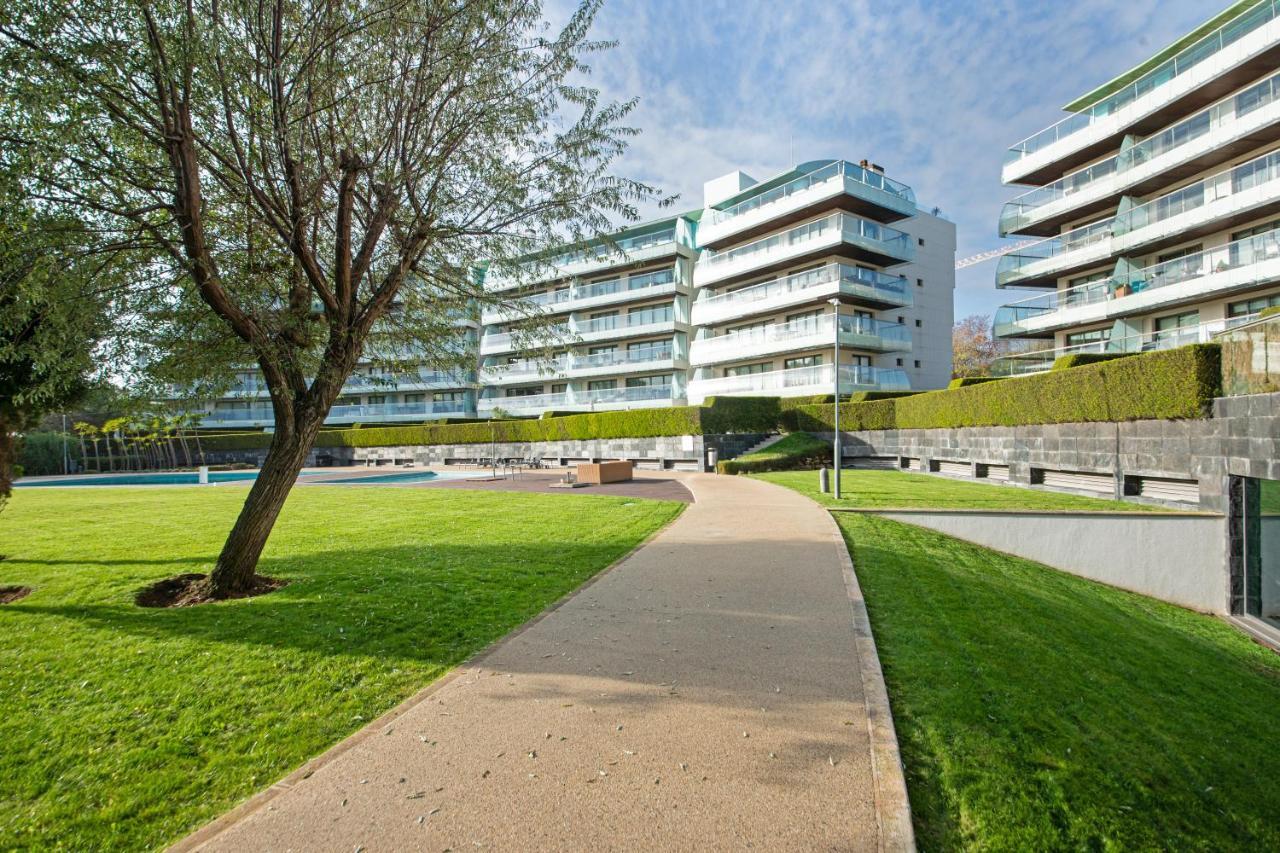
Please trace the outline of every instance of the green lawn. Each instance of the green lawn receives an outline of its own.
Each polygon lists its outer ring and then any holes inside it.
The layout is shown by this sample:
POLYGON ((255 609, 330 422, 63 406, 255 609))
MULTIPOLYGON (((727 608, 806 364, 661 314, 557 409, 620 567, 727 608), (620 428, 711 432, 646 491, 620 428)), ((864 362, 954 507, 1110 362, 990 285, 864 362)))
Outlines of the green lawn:
POLYGON ((208 569, 245 495, 243 486, 211 488, 19 490, 0 520, 0 583, 34 586, 31 596, 0 608, 0 848, 67 849, 155 848, 174 841, 382 713, 482 647, 520 625, 625 553, 680 512, 680 504, 605 497, 387 488, 304 487, 291 495, 259 570, 292 583, 267 596, 184 609, 146 610, 131 604, 135 589, 167 576, 208 569))
POLYGON ((916 473, 880 470, 843 470, 842 475, 842 499, 837 503, 831 494, 823 494, 818 491, 818 471, 787 471, 753 475, 801 492, 824 505, 857 508, 939 508, 1107 511, 1167 511, 1161 507, 979 482, 972 482, 916 473))
MULTIPOLYGON (((1275 784, 1280 744, 1280 656, 1255 644, 1222 621, 1088 581, 917 527, 863 514, 836 514, 852 552, 868 607, 901 744, 919 846, 923 850, 1280 850, 1280 785, 1275 784)), ((892 473, 858 472, 850 483, 876 485, 878 492, 858 497, 899 505, 892 473)), ((937 503, 971 505, 971 496, 944 494, 937 503)), ((769 475, 767 479, 786 483, 788 475, 769 475)), ((967 485, 926 478, 945 487, 967 485)))

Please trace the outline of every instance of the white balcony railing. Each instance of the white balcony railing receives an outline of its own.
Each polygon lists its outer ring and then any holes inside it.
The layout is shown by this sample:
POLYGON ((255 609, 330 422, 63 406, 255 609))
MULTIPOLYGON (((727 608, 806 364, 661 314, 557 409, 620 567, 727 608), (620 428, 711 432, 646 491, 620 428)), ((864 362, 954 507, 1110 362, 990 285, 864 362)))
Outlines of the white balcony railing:
MULTIPOLYGON (((794 396, 814 394, 834 393, 835 375, 831 364, 812 367, 796 368, 744 375, 692 380, 689 385, 689 399, 691 404, 698 404, 713 396, 794 396)), ((910 390, 910 383, 904 370, 869 366, 840 366, 840 394, 866 390, 910 390)))
POLYGON ((476 406, 479 416, 486 417, 500 411, 516 415, 537 414, 550 410, 585 411, 600 409, 659 406, 669 404, 678 398, 679 388, 673 385, 649 385, 589 390, 571 390, 557 393, 480 398, 476 406))
POLYGON ((608 242, 602 241, 591 246, 524 262, 518 275, 506 275, 492 270, 486 275, 485 288, 491 291, 505 290, 524 284, 570 277, 617 265, 655 258, 674 251, 677 240, 677 228, 671 228, 608 242))
POLYGON ((818 268, 695 301, 692 307, 692 322, 696 325, 708 325, 838 295, 859 299, 878 305, 909 306, 913 301, 906 279, 876 270, 839 263, 831 263, 818 268))
POLYGON ((1048 371, 1058 358, 1081 353, 1134 353, 1175 348, 1191 344, 1211 342, 1216 334, 1257 319, 1257 313, 1221 320, 1217 320, 1171 330, 1133 335, 1075 345, 1040 349, 1003 356, 992 364, 992 374, 998 376, 1016 376, 1048 371))
POLYGON ((842 213, 837 213, 734 248, 718 252, 704 251, 703 258, 695 269, 695 281, 700 287, 743 274, 766 265, 783 262, 823 248, 846 244, 860 248, 867 252, 895 263, 909 261, 914 257, 915 242, 908 234, 873 221, 842 213))
POLYGON ((1103 200, 1136 183, 1203 154, 1217 150, 1280 121, 1280 77, 1279 73, 1264 80, 1144 139, 1114 156, 1093 164, 1052 183, 1021 194, 1003 206, 999 226, 1001 235, 1013 234, 1051 217, 1068 215, 1083 204, 1103 200))
POLYGON ((1191 255, 1136 270, 1120 278, 1115 277, 1045 294, 1003 306, 996 311, 994 333, 1001 337, 1017 336, 1149 310, 1167 304, 1243 288, 1280 279, 1280 233, 1278 229, 1191 255))
MULTIPOLYGON (((364 420, 413 420, 466 415, 469 407, 465 401, 411 403, 335 405, 331 409, 325 423, 340 423, 364 420)), ((252 426, 268 426, 273 423, 273 412, 270 406, 252 406, 247 408, 217 409, 205 415, 202 421, 202 426, 229 425, 252 426)))
MULTIPOLYGON (((764 326, 696 340, 691 344, 690 361, 694 366, 741 360, 770 354, 832 345, 834 337, 833 315, 825 314, 820 316, 764 326)), ((911 334, 905 325, 865 317, 842 315, 840 319, 840 337, 842 346, 879 351, 905 351, 911 348, 911 334)))
POLYGON ((1003 287, 1037 277, 1051 276, 1057 271, 1094 263, 1131 251, 1151 242, 1182 234, 1192 227, 1240 214, 1280 199, 1280 152, 1271 152, 1131 208, 1120 214, 1029 245, 1001 257, 997 270, 997 285, 1003 287))
POLYGON ((513 299, 512 304, 487 308, 482 312, 482 323, 493 324, 545 314, 560 314, 602 306, 652 298, 677 292, 673 267, 641 275, 621 277, 604 282, 564 287, 554 291, 513 299))
POLYGON ((1275 0, 1265 0, 1237 15, 1117 91, 1108 95, 1081 112, 1072 114, 1047 128, 1011 146, 1006 154, 1004 179, 1008 183, 1024 172, 1031 161, 1044 165, 1054 153, 1064 154, 1098 135, 1089 131, 1096 128, 1112 133, 1123 130, 1128 122, 1146 115, 1239 64, 1280 38, 1280 31, 1270 24, 1280 16, 1280 4, 1275 0))

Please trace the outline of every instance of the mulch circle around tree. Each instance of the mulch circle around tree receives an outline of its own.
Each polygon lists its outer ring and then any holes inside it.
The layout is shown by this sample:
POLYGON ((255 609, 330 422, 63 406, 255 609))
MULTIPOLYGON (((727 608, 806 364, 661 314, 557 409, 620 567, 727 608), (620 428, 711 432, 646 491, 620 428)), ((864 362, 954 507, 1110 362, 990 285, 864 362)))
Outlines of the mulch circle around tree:
POLYGON ((253 586, 249 589, 214 598, 210 593, 206 582, 208 575, 196 573, 185 573, 156 583, 142 589, 135 595, 135 604, 142 607, 157 608, 186 607, 227 599, 252 597, 272 592, 287 585, 289 581, 265 576, 255 576, 253 586))
POLYGON ((11 585, 7 586, 0 586, 0 605, 7 604, 17 601, 27 596, 32 592, 32 588, 27 586, 20 586, 11 585))

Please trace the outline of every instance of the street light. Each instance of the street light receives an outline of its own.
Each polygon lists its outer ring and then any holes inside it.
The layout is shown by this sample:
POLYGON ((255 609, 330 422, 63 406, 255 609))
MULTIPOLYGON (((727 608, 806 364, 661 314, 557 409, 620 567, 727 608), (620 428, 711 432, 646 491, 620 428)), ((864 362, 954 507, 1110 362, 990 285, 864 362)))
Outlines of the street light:
POLYGON ((841 499, 841 442, 839 413, 840 395, 839 372, 839 299, 833 297, 829 301, 833 308, 834 350, 834 362, 833 366, 834 384, 833 457, 834 496, 837 501, 841 499))

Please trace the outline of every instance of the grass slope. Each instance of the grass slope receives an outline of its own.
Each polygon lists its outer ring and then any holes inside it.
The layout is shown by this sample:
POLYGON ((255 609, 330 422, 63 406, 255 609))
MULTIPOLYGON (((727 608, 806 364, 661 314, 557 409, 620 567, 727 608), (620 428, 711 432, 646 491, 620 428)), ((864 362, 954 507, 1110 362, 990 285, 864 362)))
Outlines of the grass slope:
POLYGON ((260 598, 175 610, 145 610, 132 605, 132 592, 152 580, 209 567, 246 494, 242 486, 208 488, 31 490, 18 493, 0 520, 0 583, 34 586, 31 596, 0 609, 0 848, 139 849, 172 842, 374 718, 473 653, 533 616, 622 555, 678 513, 679 504, 618 498, 385 488, 300 487, 290 498, 259 567, 263 573, 292 580, 287 588, 260 598))
POLYGON ((1160 507, 978 482, 970 482, 916 473, 880 470, 846 470, 842 471, 842 498, 838 503, 832 495, 818 492, 818 473, 814 471, 796 471, 778 472, 756 475, 763 479, 794 489, 825 505, 855 508, 901 508, 1045 510, 1109 511, 1167 511, 1160 507))

